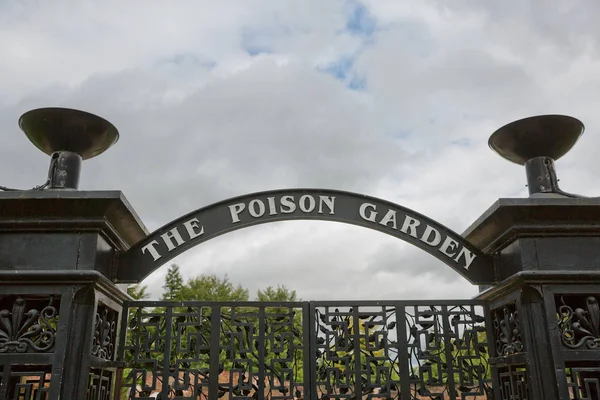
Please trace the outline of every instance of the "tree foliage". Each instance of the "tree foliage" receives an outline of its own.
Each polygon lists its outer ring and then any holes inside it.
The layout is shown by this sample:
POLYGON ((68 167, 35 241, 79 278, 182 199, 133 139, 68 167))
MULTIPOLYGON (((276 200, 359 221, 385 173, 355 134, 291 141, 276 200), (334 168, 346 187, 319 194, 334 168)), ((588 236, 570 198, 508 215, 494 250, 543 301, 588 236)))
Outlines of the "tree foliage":
POLYGON ((248 301, 249 297, 249 291, 238 284, 237 286, 231 283, 227 275, 221 278, 214 274, 203 274, 189 279, 180 291, 180 298, 177 300, 196 301, 248 301))
POLYGON ((169 268, 165 279, 165 283, 163 286, 164 292, 160 300, 183 300, 182 295, 182 291, 184 288, 183 278, 180 272, 179 266, 173 263, 169 268))
POLYGON ((143 286, 139 285, 135 284, 137 285, 131 285, 127 287, 127 294, 135 300, 142 300, 147 299, 151 296, 150 295, 147 291, 147 286, 143 286))
POLYGON ((268 287, 262 290, 259 289, 257 292, 257 301, 270 302, 294 302, 299 301, 296 291, 288 289, 285 285, 277 285, 277 287, 268 286, 268 287))

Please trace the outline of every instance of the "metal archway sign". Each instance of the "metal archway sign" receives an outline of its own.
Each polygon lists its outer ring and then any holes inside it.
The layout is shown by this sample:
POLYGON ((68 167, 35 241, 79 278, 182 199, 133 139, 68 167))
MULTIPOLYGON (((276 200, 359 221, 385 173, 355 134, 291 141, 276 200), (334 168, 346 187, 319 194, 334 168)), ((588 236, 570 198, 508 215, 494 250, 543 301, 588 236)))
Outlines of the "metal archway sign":
POLYGON ((454 231, 427 217, 403 206, 377 198, 345 191, 318 189, 286 189, 254 193, 229 199, 193 211, 161 227, 120 255, 117 268, 116 281, 120 283, 137 283, 168 261, 195 246, 223 234, 247 227, 270 222, 293 220, 321 220, 342 222, 376 230, 390 235, 416 246, 440 260, 474 284, 494 284, 494 266, 492 257, 483 253, 454 231))

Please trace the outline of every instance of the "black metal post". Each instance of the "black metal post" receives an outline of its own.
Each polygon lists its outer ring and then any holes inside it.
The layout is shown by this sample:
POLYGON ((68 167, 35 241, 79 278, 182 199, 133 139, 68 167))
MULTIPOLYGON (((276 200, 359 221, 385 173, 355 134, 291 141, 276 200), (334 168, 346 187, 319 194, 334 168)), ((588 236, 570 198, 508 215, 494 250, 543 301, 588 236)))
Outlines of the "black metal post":
POLYGON ((600 199, 574 195, 560 191, 553 162, 564 155, 575 143, 583 132, 583 124, 572 117, 549 115, 529 118, 511 123, 497 130, 490 139, 490 146, 506 159, 525 166, 530 197, 525 199, 500 199, 462 235, 477 247, 496 257, 496 275, 499 281, 496 285, 484 287, 478 298, 488 302, 494 324, 493 338, 497 354, 491 359, 497 384, 496 395, 504 399, 576 399, 599 400, 600 377, 600 265, 597 254, 600 243, 600 199))
POLYGON ((54 189, 78 189, 82 161, 82 157, 77 153, 65 151, 61 151, 52 153, 49 175, 49 188, 54 189))
POLYGON ((530 196, 537 193, 553 193, 559 192, 558 181, 554 167, 554 161, 548 157, 537 157, 526 161, 525 166, 529 192, 530 196))
POLYGON ((0 192, 0 347, 0 397, 10 399, 97 399, 107 400, 112 396, 118 365, 116 358, 117 334, 123 302, 128 296, 114 284, 115 254, 125 250, 148 233, 120 192, 77 191, 82 160, 99 155, 117 140, 119 134, 111 123, 91 114, 71 109, 38 109, 24 114, 19 121, 21 127, 36 146, 52 157, 47 182, 36 190, 0 192))

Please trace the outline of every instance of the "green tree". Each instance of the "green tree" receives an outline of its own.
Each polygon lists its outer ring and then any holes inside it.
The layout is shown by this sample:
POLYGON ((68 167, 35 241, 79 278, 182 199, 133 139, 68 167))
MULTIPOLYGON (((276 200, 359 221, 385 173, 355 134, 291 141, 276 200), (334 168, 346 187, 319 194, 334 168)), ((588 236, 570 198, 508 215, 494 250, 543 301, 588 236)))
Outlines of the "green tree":
POLYGON ((150 295, 147 291, 147 286, 143 286, 136 284, 137 285, 132 285, 128 286, 127 290, 127 294, 135 300, 142 300, 147 299, 151 296, 150 295))
POLYGON ((194 278, 190 278, 180 291, 180 300, 207 301, 248 301, 249 297, 249 291, 238 284, 237 286, 230 282, 227 275, 221 278, 214 274, 203 274, 194 278))
POLYGON ((183 279, 178 265, 172 264, 169 268, 165 280, 165 285, 163 285, 164 292, 161 298, 163 300, 183 300, 182 295, 183 287, 184 289, 183 279))
POLYGON ((257 301, 272 302, 293 302, 300 301, 295 290, 291 290, 283 285, 279 285, 276 287, 269 286, 263 290, 258 289, 257 294, 257 301))

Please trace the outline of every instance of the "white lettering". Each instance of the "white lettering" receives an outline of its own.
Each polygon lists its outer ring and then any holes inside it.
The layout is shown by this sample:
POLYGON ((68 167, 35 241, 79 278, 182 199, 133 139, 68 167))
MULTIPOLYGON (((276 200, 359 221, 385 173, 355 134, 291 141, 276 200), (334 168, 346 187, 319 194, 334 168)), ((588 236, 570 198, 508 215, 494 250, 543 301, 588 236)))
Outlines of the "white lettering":
POLYGON ((425 230, 422 235, 420 239, 423 242, 433 247, 434 246, 438 246, 441 242, 442 238, 440 232, 428 225, 427 225, 425 230), (433 234, 433 238, 432 239, 431 234, 433 234))
POLYGON ((300 210, 304 212, 312 212, 314 209, 316 205, 315 200, 312 196, 308 195, 304 195, 300 197, 299 204, 300 210), (307 204, 307 199, 308 201, 308 207, 307 204))
POLYGON ((439 249, 440 252, 451 258, 457 253, 451 251, 453 251, 457 249, 458 243, 457 241, 448 236, 447 236, 442 245, 439 249))
POLYGON ((265 212, 265 206, 263 202, 260 200, 257 199, 250 201, 248 210, 249 210, 250 215, 255 218, 257 218, 263 216, 265 212), (258 210, 257 208, 258 205, 258 210))
POLYGON ((159 244, 155 239, 148 244, 142 247, 141 252, 142 250, 142 254, 146 254, 144 253, 149 252, 153 258, 153 262, 161 258, 162 257, 158 252, 155 247, 159 244))
POLYGON ((408 234, 416 238, 418 238, 416 232, 416 227, 420 225, 420 221, 407 215, 406 216, 400 231, 406 234, 408 234), (407 232, 410 230, 410 233, 407 232))
POLYGON ((318 213, 321 214, 323 213, 323 204, 325 204, 329 210, 329 214, 334 214, 334 203, 335 197, 333 196, 321 196, 323 195, 319 196, 319 206, 318 213))
POLYGON ((392 224, 391 228, 392 227, 393 229, 397 229, 396 211, 394 210, 389 209, 385 216, 382 219, 379 223, 382 225, 387 226, 391 222, 392 224))
POLYGON ((229 207, 232 220, 232 223, 236 223, 241 221, 240 220, 238 216, 245 208, 245 204, 243 203, 237 203, 239 204, 230 205, 229 207))
POLYGON ((193 239, 197 237, 202 235, 204 233, 204 229, 203 226, 199 226, 199 221, 197 218, 193 218, 183 223, 184 227, 185 227, 190 239, 193 239), (199 231, 195 230, 199 229, 199 231))
POLYGON ((294 202, 294 197, 292 196, 282 196, 281 200, 280 201, 281 205, 280 209, 282 213, 292 213, 296 210, 296 206, 294 202), (286 208, 284 210, 284 207, 288 207, 286 208))
POLYGON ((161 235, 161 237, 167 247, 168 251, 172 251, 173 250, 177 247, 181 245, 185 242, 178 231, 177 228, 173 228, 168 232, 161 235), (175 240, 175 244, 173 243, 173 239, 175 240))
POLYGON ((462 247, 459 253, 455 259, 453 260, 457 262, 461 259, 461 256, 464 256, 465 260, 465 264, 464 268, 468 270, 470 266, 476 257, 472 252, 467 249, 463 247, 462 247))
POLYGON ((376 206, 372 204, 368 203, 362 203, 359 209, 359 215, 364 219, 371 222, 376 222, 375 220, 377 215, 376 206), (365 214, 367 210, 367 208, 371 208, 372 210, 368 216, 365 214))
POLYGON ((275 202, 275 198, 273 197, 269 197, 267 198, 269 209, 269 215, 275 215, 277 214, 275 202))

